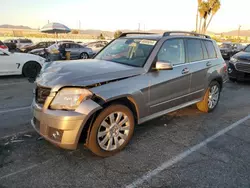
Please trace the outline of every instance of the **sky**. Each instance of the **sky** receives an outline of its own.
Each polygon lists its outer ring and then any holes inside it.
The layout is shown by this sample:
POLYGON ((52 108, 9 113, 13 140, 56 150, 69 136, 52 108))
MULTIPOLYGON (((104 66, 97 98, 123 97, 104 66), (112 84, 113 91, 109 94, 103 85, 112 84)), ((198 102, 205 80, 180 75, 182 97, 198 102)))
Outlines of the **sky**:
MULTIPOLYGON (((167 30, 194 30, 195 28, 196 13, 197 7, 197 0, 156 0, 152 1, 144 0, 0 0, 2 2, 0 8, 0 24, 23 25, 35 28, 40 28, 49 22, 57 22, 62 23, 73 29, 79 29, 79 24, 81 29, 98 29, 112 31, 120 29, 138 29, 139 22, 142 30, 158 29, 167 30)), ((250 0, 239 0, 235 1, 231 0, 221 0, 221 8, 212 21, 208 30, 215 32, 224 32, 238 29, 240 24, 242 30, 246 30, 250 29, 250 20, 249 22, 250 13, 249 9, 250 5, 250 0)))

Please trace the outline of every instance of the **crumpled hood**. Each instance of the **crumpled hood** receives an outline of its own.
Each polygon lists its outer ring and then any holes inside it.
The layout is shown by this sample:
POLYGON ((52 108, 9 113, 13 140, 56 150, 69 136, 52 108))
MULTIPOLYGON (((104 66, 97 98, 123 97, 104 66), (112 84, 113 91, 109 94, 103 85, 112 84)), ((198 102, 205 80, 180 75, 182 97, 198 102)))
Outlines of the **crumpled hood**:
POLYGON ((43 86, 52 88, 55 90, 59 89, 64 86, 86 86, 98 83, 120 79, 142 74, 146 71, 142 68, 139 68, 125 65, 108 61, 93 59, 87 60, 63 61, 53 62, 49 67, 45 69, 37 79, 36 83, 43 86))
POLYGON ((235 53, 234 57, 240 60, 243 60, 250 61, 250 53, 248 52, 240 52, 236 54, 235 53))

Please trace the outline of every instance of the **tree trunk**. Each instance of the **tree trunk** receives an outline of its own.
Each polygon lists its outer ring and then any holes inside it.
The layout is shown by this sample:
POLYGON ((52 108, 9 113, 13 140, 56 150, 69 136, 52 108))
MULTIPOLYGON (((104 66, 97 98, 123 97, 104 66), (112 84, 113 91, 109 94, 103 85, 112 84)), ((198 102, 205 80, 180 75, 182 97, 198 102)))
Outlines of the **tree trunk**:
POLYGON ((199 19, 198 15, 199 13, 199 9, 197 9, 196 22, 196 28, 195 32, 198 32, 198 23, 199 19))
POLYGON ((202 18, 200 17, 199 29, 199 33, 201 33, 202 23, 202 18))
POLYGON ((202 31, 202 34, 205 34, 206 30, 206 25, 207 17, 205 18, 204 19, 202 31))
POLYGON ((206 27, 206 32, 213 18, 214 14, 212 14, 206 27))

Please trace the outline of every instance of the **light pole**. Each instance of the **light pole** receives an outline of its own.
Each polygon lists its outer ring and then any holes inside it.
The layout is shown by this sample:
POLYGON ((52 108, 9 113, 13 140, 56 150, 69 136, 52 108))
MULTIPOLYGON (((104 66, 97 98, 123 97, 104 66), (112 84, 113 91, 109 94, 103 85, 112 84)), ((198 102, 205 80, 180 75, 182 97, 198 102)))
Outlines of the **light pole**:
POLYGON ((239 40, 240 33, 241 25, 239 25, 238 32, 238 38, 239 40))

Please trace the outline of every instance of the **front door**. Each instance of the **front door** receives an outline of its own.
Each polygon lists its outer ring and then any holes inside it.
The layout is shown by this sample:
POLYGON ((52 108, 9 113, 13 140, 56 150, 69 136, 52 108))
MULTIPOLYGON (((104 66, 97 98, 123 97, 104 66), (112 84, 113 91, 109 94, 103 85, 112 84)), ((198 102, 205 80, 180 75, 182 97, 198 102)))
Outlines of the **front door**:
POLYGON ((189 92, 190 82, 190 78, 191 76, 189 70, 189 65, 186 61, 185 49, 184 40, 182 39, 168 39, 163 45, 159 51, 157 57, 157 61, 164 62, 168 62, 172 64, 174 70, 163 70, 155 71, 148 73, 151 77, 150 90, 150 95, 149 99, 150 99, 149 105, 151 114, 157 113, 186 103, 189 92))

